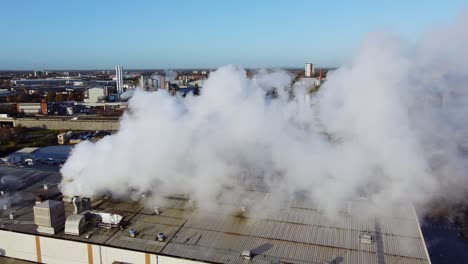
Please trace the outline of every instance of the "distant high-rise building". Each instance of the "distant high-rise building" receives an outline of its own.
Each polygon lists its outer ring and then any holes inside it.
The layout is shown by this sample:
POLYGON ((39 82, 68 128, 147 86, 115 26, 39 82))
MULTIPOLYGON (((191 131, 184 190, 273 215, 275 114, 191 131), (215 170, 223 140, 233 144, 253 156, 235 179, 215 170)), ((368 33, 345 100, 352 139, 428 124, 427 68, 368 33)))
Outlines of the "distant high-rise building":
POLYGON ((42 71, 34 71, 34 77, 38 78, 42 77, 43 73, 42 71))
POLYGON ((315 73, 314 64, 310 63, 306 63, 305 66, 305 77, 313 77, 315 73))
POLYGON ((123 70, 122 66, 116 66, 116 83, 117 93, 122 93, 123 91, 123 70))

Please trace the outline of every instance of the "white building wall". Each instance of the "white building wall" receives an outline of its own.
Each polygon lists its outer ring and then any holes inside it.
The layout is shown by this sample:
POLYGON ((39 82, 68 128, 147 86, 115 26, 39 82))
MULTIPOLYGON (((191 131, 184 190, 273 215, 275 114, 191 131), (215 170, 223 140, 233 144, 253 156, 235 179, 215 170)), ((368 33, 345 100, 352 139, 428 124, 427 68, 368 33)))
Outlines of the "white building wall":
POLYGON ((115 261, 123 262, 125 263, 140 264, 145 264, 145 253, 138 252, 127 250, 105 247, 101 246, 101 252, 102 264, 111 264, 115 261))
POLYGON ((158 263, 156 264, 196 264, 205 263, 203 262, 199 262, 185 259, 162 256, 158 255, 157 257, 158 259, 158 263))
POLYGON ((89 244, 81 242, 54 238, 42 236, 37 236, 40 244, 37 248, 35 235, 23 234, 0 230, 0 255, 35 262, 39 260, 44 263, 57 264, 67 263, 68 264, 86 264, 91 263, 89 254, 91 251, 93 264, 111 264, 116 261, 135 264, 197 264, 202 262, 187 260, 128 250, 89 244))
POLYGON ((91 245, 92 250, 92 254, 93 264, 101 264, 101 246, 97 245, 91 245))
POLYGON ((19 112, 23 112, 26 114, 37 114, 41 112, 41 108, 40 103, 22 103, 18 104, 18 110, 19 112))
POLYGON ((105 96, 105 92, 104 88, 91 88, 86 91, 87 94, 87 98, 84 99, 84 102, 87 103, 95 103, 99 102, 100 99, 105 96))
POLYGON ((88 264, 87 244, 83 243, 65 240, 49 238, 47 237, 40 237, 41 250, 42 260, 44 263, 57 264, 69 263, 70 264, 88 264))
POLYGON ((36 262, 37 260, 37 253, 36 249, 35 236, 23 234, 0 230, 0 254, 5 256, 36 262))

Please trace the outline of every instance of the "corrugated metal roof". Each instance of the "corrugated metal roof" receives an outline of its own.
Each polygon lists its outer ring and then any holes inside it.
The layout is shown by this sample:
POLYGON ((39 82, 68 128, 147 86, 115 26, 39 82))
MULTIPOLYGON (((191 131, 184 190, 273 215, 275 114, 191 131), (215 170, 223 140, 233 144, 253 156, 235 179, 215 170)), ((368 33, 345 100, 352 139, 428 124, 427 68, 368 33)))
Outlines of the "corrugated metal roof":
POLYGON ((285 241, 260 238, 224 233, 214 231, 200 230, 188 228, 182 228, 163 252, 167 254, 193 254, 192 257, 206 261, 217 261, 220 257, 219 255, 231 256, 239 258, 240 253, 245 249, 251 250, 255 260, 269 261, 270 262, 275 259, 290 263, 321 263, 338 258, 342 259, 346 263, 377 263, 376 253, 370 252, 344 249, 285 241), (363 260, 362 262, 356 260, 363 260))
MULTIPOLYGON (((382 218, 366 218, 365 210, 374 210, 373 205, 365 200, 349 202, 335 215, 329 216, 314 203, 298 195, 291 201, 272 201, 271 195, 263 192, 248 192, 246 195, 221 206, 218 211, 200 211, 192 208, 185 196, 168 199, 162 207, 158 216, 152 207, 145 208, 139 202, 114 202, 106 200, 98 206, 98 210, 119 210, 130 223, 126 230, 96 228, 88 225, 85 233, 93 233, 88 240, 84 234, 80 236, 69 236, 60 232, 53 236, 66 239, 114 246, 121 248, 171 255, 195 260, 224 263, 250 263, 269 264, 273 262, 302 263, 323 263, 335 260, 342 264, 353 263, 386 263, 422 264, 428 262, 416 217, 412 208, 407 206, 402 206, 393 210, 388 210, 382 218), (360 242, 359 236, 364 233, 373 234, 374 241, 369 244, 360 242), (249 261, 242 258, 239 253, 246 249, 254 253, 253 259, 249 261), (260 201, 240 215, 238 212, 241 205, 249 205, 249 201, 260 201), (156 241, 157 233, 164 232, 168 238, 163 242, 156 241), (134 238, 129 235, 128 228, 137 228, 138 234, 134 238)), ((17 217, 13 220, 5 219, 1 221, 3 228, 36 234, 32 211, 35 196, 41 192, 37 180, 45 177, 46 182, 57 182, 58 173, 50 172, 36 172, 29 170, 18 170, 22 173, 13 172, 6 168, 2 173, 16 174, 29 179, 36 178, 32 185, 20 191, 24 201, 13 207, 17 212, 17 217)), ((66 204, 66 214, 70 215, 73 208, 70 204, 66 204)), ((56 187, 51 187, 48 192, 58 194, 56 187)), ((6 216, 5 212, 0 212, 2 216, 6 216)))

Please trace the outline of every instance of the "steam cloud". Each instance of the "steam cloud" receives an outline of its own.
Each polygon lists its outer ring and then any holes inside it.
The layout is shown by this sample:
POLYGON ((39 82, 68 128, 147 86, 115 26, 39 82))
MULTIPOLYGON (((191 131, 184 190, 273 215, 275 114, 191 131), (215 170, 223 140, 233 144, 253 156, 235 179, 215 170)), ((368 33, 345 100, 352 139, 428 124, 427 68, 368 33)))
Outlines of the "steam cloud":
POLYGON ((122 118, 120 131, 96 143, 84 142, 76 147, 62 169, 64 177, 61 187, 63 194, 91 196, 109 192, 116 196, 127 197, 131 194, 150 191, 160 196, 173 193, 187 193, 202 206, 216 205, 222 192, 227 188, 235 197, 242 197, 245 191, 260 182, 272 196, 289 197, 300 190, 328 210, 338 209, 347 200, 365 195, 384 209, 402 203, 413 203, 422 207, 432 200, 444 197, 455 202, 463 199, 467 184, 468 127, 466 121, 468 114, 468 13, 463 13, 454 24, 429 33, 416 46, 388 32, 371 34, 350 63, 329 74, 327 82, 307 101, 305 87, 293 86, 295 97, 291 99, 289 91, 292 79, 288 73, 280 71, 259 71, 252 80, 247 78, 242 68, 230 65, 219 68, 205 83, 200 97, 177 98, 162 92, 152 93, 137 91, 129 102, 129 110, 122 118), (278 91, 278 98, 272 99, 265 96, 265 92, 274 88, 278 91))
POLYGON ((173 70, 165 70, 164 73, 165 73, 165 77, 166 81, 171 82, 171 83, 174 82, 177 76, 177 72, 176 72, 173 70))

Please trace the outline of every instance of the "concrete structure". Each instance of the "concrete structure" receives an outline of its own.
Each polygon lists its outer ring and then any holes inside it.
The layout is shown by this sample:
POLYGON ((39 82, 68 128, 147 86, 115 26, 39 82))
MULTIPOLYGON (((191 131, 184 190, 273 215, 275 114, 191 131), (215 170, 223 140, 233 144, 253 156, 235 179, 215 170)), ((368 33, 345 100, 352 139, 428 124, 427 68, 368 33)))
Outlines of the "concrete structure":
POLYGON ((314 64, 310 63, 306 63, 305 66, 305 77, 313 77, 315 74, 314 64))
POLYGON ((78 117, 75 121, 70 118, 17 118, 19 119, 5 120, 0 120, 0 121, 5 122, 13 122, 14 126, 20 125, 26 127, 37 127, 58 130, 102 130, 106 131, 111 130, 119 130, 119 119, 88 119, 80 120, 78 117))
POLYGON ((15 106, 17 106, 17 112, 26 114, 31 115, 41 114, 42 112, 41 103, 19 103, 15 106))
POLYGON ((116 77, 115 75, 116 81, 116 85, 117 93, 119 94, 123 92, 123 70, 122 66, 116 66, 116 77))
POLYGON ((93 87, 95 88, 91 88, 85 91, 84 96, 84 103, 98 103, 103 101, 107 95, 107 89, 102 87, 93 87))
MULTIPOLYGON (((38 234, 34 227, 31 204, 39 189, 35 183, 18 192, 24 198, 7 210, 1 210, 0 244, 6 256, 33 261, 51 263, 141 263, 147 264, 244 263, 268 264, 273 263, 338 263, 342 264, 389 263, 430 264, 418 220, 411 205, 386 210, 385 216, 366 218, 359 213, 365 209, 374 209, 372 204, 364 200, 351 201, 332 217, 325 215, 322 209, 311 201, 301 196, 294 197, 290 200, 282 202, 269 202, 272 197, 268 193, 252 191, 237 201, 232 199, 221 205, 224 210, 200 210, 184 196, 167 197, 163 207, 156 213, 153 207, 148 208, 144 206, 145 202, 118 202, 104 197, 93 201, 93 211, 119 211, 128 223, 126 230, 99 228, 92 224, 87 225, 82 235, 68 235, 63 232, 59 232, 53 236, 38 234), (260 213, 246 209, 239 213, 239 204, 247 198, 265 202, 260 213), (13 209, 21 216, 14 220, 3 217, 13 209), (164 237, 163 241, 159 241, 158 237, 164 237), (135 231, 131 236, 130 229, 135 231)), ((22 175, 23 169, 0 168, 1 173, 12 175, 22 175)), ((49 172, 48 176, 40 181, 56 181, 60 179, 60 173, 49 172)), ((73 204, 67 203, 65 207, 65 215, 73 215, 73 204)), ((53 186, 47 190, 49 196, 58 195, 59 190, 53 186)))

